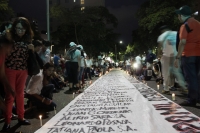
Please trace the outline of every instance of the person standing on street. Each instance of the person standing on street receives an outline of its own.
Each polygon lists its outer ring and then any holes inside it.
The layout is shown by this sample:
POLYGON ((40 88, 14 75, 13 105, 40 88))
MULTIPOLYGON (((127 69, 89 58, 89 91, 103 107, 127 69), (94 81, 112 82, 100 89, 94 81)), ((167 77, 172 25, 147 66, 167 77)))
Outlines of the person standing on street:
POLYGON ((28 51, 30 50, 34 51, 34 47, 31 43, 32 39, 34 35, 29 22, 27 18, 22 17, 18 17, 13 23, 12 27, 9 32, 5 33, 7 34, 7 39, 14 42, 11 52, 6 58, 5 63, 5 72, 8 80, 11 86, 16 93, 15 94, 15 98, 13 97, 11 93, 6 91, 7 89, 6 87, 5 90, 6 94, 5 98, 6 110, 7 110, 5 114, 5 123, 3 127, 2 131, 6 132, 10 127, 12 113, 12 109, 14 101, 15 100, 16 100, 16 104, 18 117, 18 121, 20 125, 30 125, 31 123, 27 120, 24 117, 24 92, 25 84, 28 74, 27 69, 28 51))
POLYGON ((179 31, 179 38, 178 53, 176 57, 176 59, 174 63, 175 67, 181 67, 179 63, 181 59, 181 63, 188 86, 188 96, 186 100, 184 102, 180 103, 180 105, 185 106, 196 106, 196 103, 200 101, 200 22, 195 19, 191 16, 192 14, 191 8, 189 6, 185 5, 186 6, 183 6, 179 9, 175 11, 178 16, 179 20, 182 24, 179 31))
POLYGON ((178 82, 182 89, 187 89, 186 87, 185 78, 184 80, 183 75, 180 68, 175 68, 173 63, 174 63, 176 55, 177 55, 176 46, 176 38, 177 32, 175 31, 169 30, 171 29, 167 26, 165 25, 160 28, 162 34, 158 37, 158 43, 163 46, 161 46, 163 55, 162 56, 162 62, 161 60, 162 66, 162 72, 164 80, 163 84, 164 86, 164 90, 161 92, 164 94, 170 94, 169 87, 167 86, 171 83, 170 82, 171 75, 174 75, 178 81, 178 82))

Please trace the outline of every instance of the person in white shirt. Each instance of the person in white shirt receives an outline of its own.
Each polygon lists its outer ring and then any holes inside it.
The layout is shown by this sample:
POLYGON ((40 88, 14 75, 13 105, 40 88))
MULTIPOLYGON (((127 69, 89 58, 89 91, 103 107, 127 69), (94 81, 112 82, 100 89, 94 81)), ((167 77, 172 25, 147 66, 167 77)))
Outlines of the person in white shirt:
POLYGON ((128 58, 125 63, 126 63, 126 71, 129 72, 130 72, 131 62, 130 58, 129 60, 128 58))
POLYGON ((77 49, 81 51, 80 62, 80 70, 78 76, 79 83, 80 89, 82 86, 82 81, 84 70, 86 66, 85 59, 85 55, 83 50, 83 46, 82 45, 78 45, 77 48, 77 49))
POLYGON ((180 68, 175 68, 174 65, 175 58, 177 54, 176 47, 176 40, 177 32, 175 31, 171 31, 169 27, 167 26, 162 26, 160 29, 162 34, 159 36, 157 42, 161 45, 163 53, 162 60, 161 58, 162 68, 162 73, 164 80, 163 85, 164 83, 164 89, 162 93, 166 94, 170 94, 169 88, 168 87, 170 79, 170 75, 173 74, 178 81, 178 83, 182 88, 183 89, 187 89, 186 86, 186 84, 180 68))
POLYGON ((139 55, 135 57, 135 61, 134 65, 135 63, 137 64, 133 66, 137 67, 135 68, 136 70, 136 74, 139 75, 141 74, 142 64, 142 57, 141 59, 140 55, 139 55))
POLYGON ((44 109, 42 110, 50 111, 54 110, 55 107, 56 109, 56 104, 52 101, 53 95, 54 85, 52 84, 47 83, 47 85, 45 85, 45 79, 46 77, 50 77, 54 69, 54 68, 53 64, 49 63, 46 63, 43 70, 40 70, 40 73, 31 77, 31 78, 26 89, 27 96, 29 100, 28 99, 28 104, 31 105, 36 106, 38 110, 39 109, 44 109))
POLYGON ((92 65, 93 65, 91 60, 89 56, 86 56, 85 63, 86 61, 86 67, 87 79, 90 78, 90 80, 92 80, 91 75, 91 69, 92 65))

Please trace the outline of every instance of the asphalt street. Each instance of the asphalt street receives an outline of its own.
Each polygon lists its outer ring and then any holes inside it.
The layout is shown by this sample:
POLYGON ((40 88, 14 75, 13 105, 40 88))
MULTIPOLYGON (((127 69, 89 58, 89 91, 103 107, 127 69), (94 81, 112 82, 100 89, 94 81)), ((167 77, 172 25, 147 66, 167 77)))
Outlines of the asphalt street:
MULTIPOLYGON (((40 124, 39 115, 41 115, 43 116, 42 121, 44 125, 48 120, 49 120, 55 115, 55 111, 53 111, 45 113, 38 113, 36 109, 34 107, 33 109, 28 111, 25 116, 27 119, 31 121, 31 125, 29 126, 20 126, 16 123, 19 121, 15 120, 12 120, 11 125, 12 129, 8 132, 11 133, 33 133, 38 129, 40 128, 40 124)), ((67 86, 66 88, 65 88, 58 93, 54 93, 54 97, 53 100, 57 105, 56 113, 57 112, 58 112, 63 108, 69 103, 73 100, 73 94, 67 94, 63 93, 69 88, 67 86)), ((160 84, 160 88, 158 91, 157 86, 157 84, 154 78, 150 81, 145 81, 149 87, 150 87, 161 93, 162 84, 161 86, 160 84)), ((200 117, 200 104, 198 104, 197 107, 183 107, 187 110, 200 117)), ((183 95, 178 91, 177 91, 172 92, 176 94, 176 100, 173 102, 179 103, 183 101, 183 100, 187 97, 183 95)), ((169 99, 173 99, 171 95, 165 95, 165 94, 163 95, 169 99)), ((0 128, 3 126, 4 122, 2 119, 0 122, 0 128)), ((98 78, 99 77, 93 77, 92 83, 96 81, 98 78)), ((79 94, 75 94, 76 97, 79 94)), ((122 71, 121 69, 120 71, 122 71)))

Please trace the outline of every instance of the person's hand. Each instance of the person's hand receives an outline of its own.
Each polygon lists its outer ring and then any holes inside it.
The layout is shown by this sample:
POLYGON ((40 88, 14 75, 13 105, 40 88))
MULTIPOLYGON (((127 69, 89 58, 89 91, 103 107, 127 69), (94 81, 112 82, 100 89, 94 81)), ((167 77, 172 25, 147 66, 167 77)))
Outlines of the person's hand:
POLYGON ((28 46, 28 50, 29 49, 34 51, 34 45, 33 44, 29 44, 28 46))
POLYGON ((52 101, 53 100, 51 100, 47 98, 45 98, 44 102, 46 105, 50 105, 52 101))
POLYGON ((179 60, 177 59, 175 59, 174 65, 177 69, 179 65, 179 60))

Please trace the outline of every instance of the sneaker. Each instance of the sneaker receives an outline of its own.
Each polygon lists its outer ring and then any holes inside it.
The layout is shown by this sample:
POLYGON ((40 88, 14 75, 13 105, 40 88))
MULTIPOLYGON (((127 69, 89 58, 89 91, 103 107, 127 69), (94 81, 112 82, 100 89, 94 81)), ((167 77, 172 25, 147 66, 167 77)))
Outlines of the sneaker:
POLYGON ((162 94, 170 95, 170 91, 166 91, 164 90, 163 89, 162 94))
POLYGON ((196 105, 196 103, 191 103, 188 101, 184 101, 180 103, 179 104, 179 105, 184 106, 190 106, 195 107, 196 105))
POLYGON ((177 87, 176 89, 174 86, 169 89, 171 91, 177 91, 177 87))

